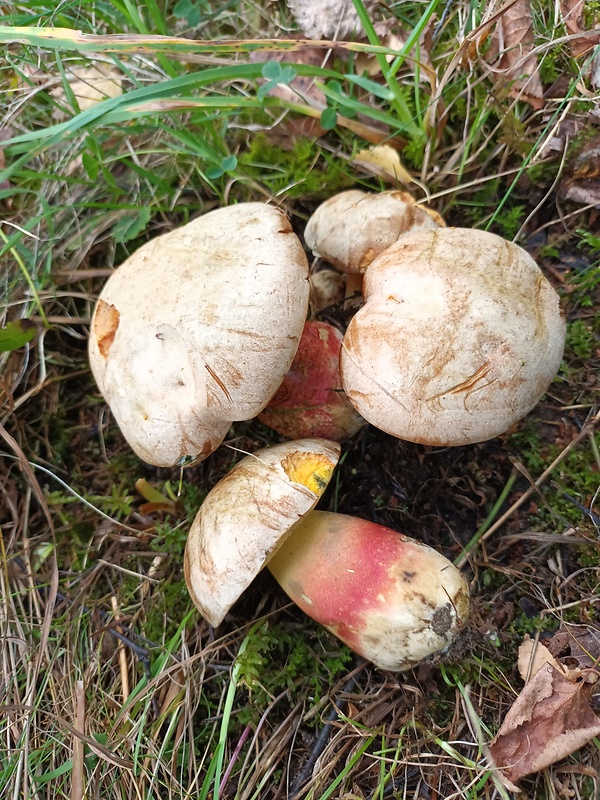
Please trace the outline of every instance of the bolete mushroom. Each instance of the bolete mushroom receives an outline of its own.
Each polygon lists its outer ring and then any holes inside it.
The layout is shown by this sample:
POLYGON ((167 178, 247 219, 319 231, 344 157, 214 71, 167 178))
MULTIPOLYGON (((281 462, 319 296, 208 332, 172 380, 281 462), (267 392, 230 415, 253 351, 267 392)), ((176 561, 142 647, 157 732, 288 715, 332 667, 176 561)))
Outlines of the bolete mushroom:
POLYGON ((339 514, 312 511, 328 481, 339 456, 339 446, 321 439, 292 441, 265 449, 243 459, 207 496, 192 525, 186 548, 184 564, 188 589, 199 610, 212 625, 218 626, 231 606, 266 563, 284 589, 300 607, 363 656, 385 669, 402 670, 448 645, 465 622, 469 606, 467 585, 459 572, 441 553, 382 526, 339 514))
POLYGON ((367 193, 360 190, 348 190, 333 196, 319 206, 308 221, 304 234, 306 243, 312 252, 346 273, 363 273, 374 259, 402 236, 416 231, 436 228, 445 224, 439 214, 416 203, 415 199, 407 192, 393 191, 378 193, 367 193))
POLYGON ((342 514, 313 511, 301 520, 268 563, 268 568, 288 595, 303 611, 323 625, 355 651, 381 668, 396 671, 406 670, 432 654, 446 649, 466 622, 469 610, 469 588, 460 572, 444 556, 424 544, 381 525, 342 514))
POLYGON ((440 228, 404 236, 370 264, 364 283, 365 304, 351 320, 343 340, 341 359, 342 385, 358 412, 375 426, 399 438, 431 445, 462 445, 487 440, 506 431, 538 402, 559 368, 564 347, 565 323, 557 295, 532 258, 522 248, 488 232, 456 228, 440 228))
POLYGON ((89 346, 89 356, 94 376, 126 439, 140 457, 157 466, 170 466, 185 456, 206 457, 225 437, 232 421, 252 419, 265 407, 290 367, 301 336, 308 305, 308 262, 284 212, 267 204, 247 203, 214 210, 182 227, 154 239, 138 249, 111 276, 102 291, 92 319, 89 346))
POLYGON ((290 439, 314 437, 340 441, 353 435, 365 423, 346 396, 341 386, 339 362, 343 334, 331 324, 310 319, 305 325, 297 352, 291 367, 274 397, 258 417, 260 421, 290 439))

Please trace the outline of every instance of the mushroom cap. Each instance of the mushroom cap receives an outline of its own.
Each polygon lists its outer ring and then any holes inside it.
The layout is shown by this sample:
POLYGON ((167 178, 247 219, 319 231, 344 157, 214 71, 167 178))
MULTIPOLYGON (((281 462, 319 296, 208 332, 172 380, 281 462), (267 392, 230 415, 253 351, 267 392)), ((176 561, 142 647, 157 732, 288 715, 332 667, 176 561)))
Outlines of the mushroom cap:
POLYGON ((158 466, 170 466, 185 456, 208 456, 225 437, 232 421, 252 419, 264 408, 288 371, 300 340, 308 305, 308 261, 284 211, 262 203, 246 203, 215 210, 142 246, 116 270, 103 288, 92 319, 89 352, 93 374, 126 439, 141 459, 158 466))
POLYGON ((339 360, 343 334, 331 324, 310 319, 305 325, 297 353, 290 369, 271 401, 257 417, 261 422, 290 439, 317 437, 336 441, 340 441, 353 435, 365 424, 342 390, 339 369, 339 360))
POLYGON ((218 626, 228 611, 291 531, 292 527, 314 507, 327 485, 340 454, 340 445, 321 439, 308 439, 284 443, 260 450, 242 460, 209 492, 191 526, 185 552, 184 567, 187 585, 191 596, 203 616, 214 626, 218 626))
POLYGON ((415 200, 408 192, 390 191, 376 194, 355 190, 349 190, 333 196, 319 206, 308 221, 304 235, 306 244, 314 254, 326 260, 342 271, 352 273, 364 272, 374 259, 402 236, 415 231, 437 228, 445 223, 437 213, 416 204, 415 200))
POLYGON ((342 344, 341 369, 343 387, 360 414, 375 426, 399 438, 432 445, 462 445, 487 440, 504 432, 538 402, 560 366, 565 339, 565 323, 557 295, 531 257, 522 248, 488 232, 455 228, 442 228, 401 238, 370 265, 364 279, 365 304, 352 319, 342 344))
POLYGON ((447 647, 465 623, 469 612, 469 594, 466 582, 459 570, 442 555, 426 545, 378 524, 337 513, 314 511, 303 518, 268 564, 269 569, 292 600, 307 614, 322 624, 358 653, 383 669, 406 670, 430 655, 447 647))

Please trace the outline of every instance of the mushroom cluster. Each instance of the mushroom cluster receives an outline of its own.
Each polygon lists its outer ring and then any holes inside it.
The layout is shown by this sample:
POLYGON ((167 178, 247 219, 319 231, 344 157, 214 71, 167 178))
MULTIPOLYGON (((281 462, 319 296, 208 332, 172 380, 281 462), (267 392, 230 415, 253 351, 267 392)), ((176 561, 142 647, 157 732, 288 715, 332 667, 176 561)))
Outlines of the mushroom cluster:
POLYGON ((256 418, 293 440, 244 457, 207 495, 191 527, 185 553, 185 575, 192 598, 205 618, 216 627, 263 566, 267 566, 290 597, 306 612, 359 653, 384 669, 405 670, 430 654, 445 650, 466 622, 470 603, 465 578, 445 557, 421 543, 364 520, 314 510, 336 466, 342 441, 368 422, 401 439, 440 446, 471 444, 502 434, 536 404, 559 368, 566 330, 557 295, 525 251, 493 234, 445 226, 441 217, 400 191, 373 195, 351 190, 328 200, 318 208, 306 227, 306 241, 313 251, 358 282, 365 300, 344 332, 321 320, 307 320, 310 272, 304 251, 282 210, 257 202, 215 210, 142 246, 112 275, 101 293, 92 319, 89 352, 95 378, 127 440, 139 456, 156 466, 171 466, 186 457, 205 458, 223 441, 232 422, 256 418))
POLYGON ((445 228, 442 219, 407 201, 404 193, 388 192, 376 196, 350 190, 332 198, 318 207, 307 226, 307 238, 315 254, 321 254, 337 267, 351 273, 362 272, 364 303, 350 322, 342 342, 340 367, 342 388, 360 415, 373 425, 403 440, 438 446, 467 445, 500 436, 535 406, 558 371, 562 357, 566 327, 558 296, 533 259, 522 248, 491 233, 463 228, 445 228))

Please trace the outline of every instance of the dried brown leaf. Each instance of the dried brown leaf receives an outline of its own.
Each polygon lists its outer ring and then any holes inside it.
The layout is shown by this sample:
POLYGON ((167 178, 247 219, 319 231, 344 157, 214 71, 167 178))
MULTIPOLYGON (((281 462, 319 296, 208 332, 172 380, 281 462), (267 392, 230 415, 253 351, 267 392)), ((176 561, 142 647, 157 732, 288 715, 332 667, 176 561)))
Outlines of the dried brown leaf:
POLYGON ((590 179, 571 184, 564 187, 564 191, 560 193, 563 198, 578 205, 600 207, 600 180, 596 179, 590 179))
POLYGON ((582 681, 572 681, 548 662, 541 667, 524 688, 507 714, 498 734, 490 746, 491 757, 508 787, 514 790, 519 780, 524 776, 542 769, 571 754, 600 734, 600 718, 594 712, 589 702, 592 685, 582 681))
POLYGON ((543 89, 540 78, 538 62, 534 49, 532 13, 529 0, 509 0, 496 26, 495 41, 500 57, 499 72, 493 73, 497 80, 509 83, 511 96, 527 102, 534 108, 538 110, 543 107, 543 89))
MULTIPOLYGON (((109 98, 117 97, 123 93, 122 74, 115 68, 102 64, 85 67, 76 67, 66 71, 72 93, 76 99, 80 110, 84 111, 109 98)), ((62 105, 70 105, 63 86, 60 85, 51 90, 50 94, 62 105)), ((54 115, 55 118, 64 118, 64 113, 58 108, 54 115)))
POLYGON ((558 671, 562 671, 561 666, 545 645, 526 636, 519 648, 518 655, 518 669, 521 677, 526 683, 534 677, 541 667, 548 663, 555 667, 558 671))
POLYGON ((568 39, 572 57, 577 58, 586 54, 600 42, 600 30, 596 30, 587 32, 585 28, 582 28, 583 20, 584 0, 560 0, 561 12, 565 28, 572 38, 568 39))
POLYGON ((595 136, 585 142, 571 165, 568 175, 560 184, 558 193, 560 197, 581 205, 600 206, 600 136, 595 136))
MULTIPOLYGON (((299 27, 305 36, 314 39, 346 39, 358 33, 362 33, 362 26, 352 0, 287 0, 287 4, 299 27)), ((375 5, 375 0, 363 0, 367 11, 371 12, 375 5)))
POLYGON ((582 625, 569 625, 558 630, 548 642, 548 651, 555 656, 562 659, 567 665, 576 666, 581 670, 598 669, 600 662, 600 630, 582 625))

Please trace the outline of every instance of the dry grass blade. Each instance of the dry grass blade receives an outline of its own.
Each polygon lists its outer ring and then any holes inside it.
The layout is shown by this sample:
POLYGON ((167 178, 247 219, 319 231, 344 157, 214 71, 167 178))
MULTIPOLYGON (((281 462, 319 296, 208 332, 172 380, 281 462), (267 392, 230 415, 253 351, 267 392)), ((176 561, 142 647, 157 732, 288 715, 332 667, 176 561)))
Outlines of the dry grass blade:
MULTIPOLYGON (((76 736, 73 738, 73 746, 71 782, 71 800, 83 800, 85 796, 84 777, 84 755, 83 740, 76 736)), ((85 734, 85 723, 86 715, 84 686, 83 681, 78 680, 75 685, 75 728, 80 734, 85 734)))

